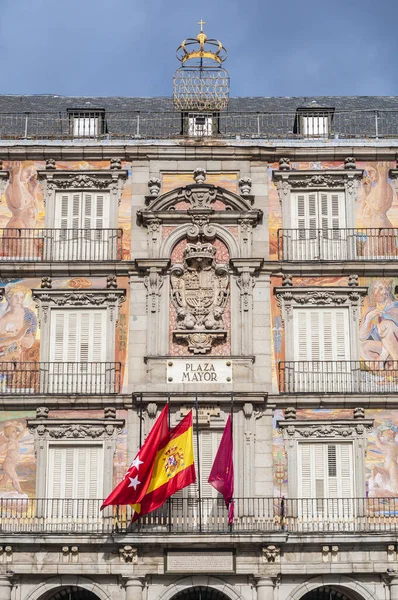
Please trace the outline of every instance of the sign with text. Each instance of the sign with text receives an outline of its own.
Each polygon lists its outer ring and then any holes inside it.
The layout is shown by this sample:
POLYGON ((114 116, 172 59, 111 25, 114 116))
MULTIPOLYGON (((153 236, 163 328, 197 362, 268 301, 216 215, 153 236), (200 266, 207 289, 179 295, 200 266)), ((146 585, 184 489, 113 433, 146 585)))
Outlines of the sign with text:
POLYGON ((197 359, 188 358, 184 359, 174 359, 167 362, 167 381, 170 383, 211 383, 215 384, 220 383, 232 383, 232 361, 224 359, 211 359, 207 358, 197 359))
POLYGON ((207 573, 211 572, 228 573, 235 571, 235 559, 233 551, 225 551, 221 550, 209 551, 172 551, 168 550, 166 554, 166 572, 175 573, 207 573))

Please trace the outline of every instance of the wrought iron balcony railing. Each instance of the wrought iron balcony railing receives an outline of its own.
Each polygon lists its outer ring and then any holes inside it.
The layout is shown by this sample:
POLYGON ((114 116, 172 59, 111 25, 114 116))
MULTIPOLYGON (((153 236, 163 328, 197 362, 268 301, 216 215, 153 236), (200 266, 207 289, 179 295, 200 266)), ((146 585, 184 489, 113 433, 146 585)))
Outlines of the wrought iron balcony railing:
POLYGON ((398 229, 392 228, 354 228, 332 229, 325 228, 321 229, 278 229, 278 260, 295 261, 365 261, 398 260, 398 229))
POLYGON ((235 498, 235 514, 233 524, 229 525, 227 511, 221 498, 184 499, 172 497, 159 509, 131 524, 132 511, 129 506, 109 507, 100 512, 102 500, 92 499, 48 499, 0 498, 0 534, 122 534, 126 533, 141 534, 187 534, 242 533, 257 534, 285 532, 304 534, 331 532, 335 533, 398 532, 398 498, 326 498, 308 499, 276 498, 235 498))
POLYGON ((398 361, 342 361, 282 361, 278 363, 279 375, 279 389, 281 393, 329 393, 342 394, 365 393, 398 393, 398 361))
POLYGON ((0 261, 21 262, 60 262, 81 261, 85 262, 94 261, 118 261, 122 259, 122 229, 28 229, 6 228, 0 230, 0 261))
POLYGON ((116 362, 0 362, 0 395, 9 394, 15 395, 38 394, 77 394, 90 395, 119 393, 121 386, 121 364, 116 362))
MULTIPOLYGON (((44 112, 0 113, 0 139, 97 139, 163 139, 189 136, 189 130, 184 131, 184 121, 180 111, 152 112, 131 111, 79 114, 78 126, 71 121, 70 114, 66 112, 44 112)), ((266 139, 279 138, 314 138, 318 139, 335 138, 351 139, 356 138, 398 138, 398 110, 354 110, 317 113, 312 125, 307 123, 307 127, 300 127, 297 111, 283 112, 223 112, 213 117, 214 127, 203 129, 205 137, 266 139)))

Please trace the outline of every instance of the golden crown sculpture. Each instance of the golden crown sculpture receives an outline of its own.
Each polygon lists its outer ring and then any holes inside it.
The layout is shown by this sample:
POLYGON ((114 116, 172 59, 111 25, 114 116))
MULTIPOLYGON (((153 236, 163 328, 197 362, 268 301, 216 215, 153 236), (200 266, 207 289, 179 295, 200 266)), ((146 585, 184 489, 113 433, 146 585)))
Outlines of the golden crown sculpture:
POLYGON ((213 39, 208 39, 202 28, 205 23, 202 19, 199 23, 200 31, 196 38, 188 38, 184 40, 177 50, 177 57, 182 66, 176 70, 173 79, 173 103, 175 108, 184 112, 195 111, 221 111, 227 108, 229 96, 229 74, 221 65, 227 57, 227 52, 220 41, 213 39))
POLYGON ((227 59, 227 51, 220 41, 215 39, 208 39, 206 34, 203 31, 203 25, 206 23, 202 20, 198 22, 201 28, 199 33, 196 38, 186 38, 177 49, 177 59, 183 64, 190 60, 197 59, 201 61, 205 59, 213 60, 220 65, 227 59))

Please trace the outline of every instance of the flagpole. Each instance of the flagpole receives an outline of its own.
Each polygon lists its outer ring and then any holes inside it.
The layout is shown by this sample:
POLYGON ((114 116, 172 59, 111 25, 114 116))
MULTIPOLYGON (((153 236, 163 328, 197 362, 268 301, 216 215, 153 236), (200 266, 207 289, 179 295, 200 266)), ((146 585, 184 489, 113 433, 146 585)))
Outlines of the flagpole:
POLYGON ((139 446, 141 449, 142 443, 142 419, 143 421, 142 414, 142 392, 140 395, 140 400, 139 417, 140 421, 139 434, 139 446))
MULTIPOLYGON (((233 442, 233 410, 234 398, 234 394, 235 393, 231 392, 231 404, 230 408, 231 424, 231 434, 232 444, 233 442)), ((231 532, 233 528, 233 523, 229 523, 229 526, 231 532)), ((232 498, 232 502, 234 502, 234 498, 232 498)), ((232 455, 232 459, 233 461, 233 457, 232 455)))
POLYGON ((199 508, 199 530, 201 533, 202 527, 202 515, 201 508, 202 510, 201 500, 202 502, 201 493, 201 480, 200 461, 199 438, 199 428, 198 405, 198 395, 197 391, 195 396, 196 418, 196 427, 197 449, 197 454, 198 476, 198 486, 199 508))
MULTIPOLYGON (((171 507, 171 497, 169 497, 168 500, 168 523, 169 533, 171 533, 172 522, 171 507)), ((170 432, 171 415, 170 414, 170 393, 169 391, 167 395, 168 415, 168 426, 170 432)))

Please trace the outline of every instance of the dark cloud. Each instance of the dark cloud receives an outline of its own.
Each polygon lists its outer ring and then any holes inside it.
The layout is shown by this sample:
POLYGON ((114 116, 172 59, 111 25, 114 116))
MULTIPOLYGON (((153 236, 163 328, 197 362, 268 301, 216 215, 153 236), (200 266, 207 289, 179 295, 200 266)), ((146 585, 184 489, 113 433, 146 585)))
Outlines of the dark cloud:
POLYGON ((198 3, 169 0, 11 0, 1 0, 0 43, 2 66, 0 93, 30 94, 51 93, 66 95, 116 95, 139 96, 172 95, 172 74, 179 64, 175 58, 175 49, 184 37, 195 36, 198 29, 197 22, 201 17, 207 22, 205 29, 209 36, 221 39, 228 49, 229 57, 225 65, 231 76, 231 94, 235 96, 398 95, 398 80, 395 74, 398 45, 396 31, 398 4, 393 0, 335 0, 329 3, 322 0, 285 0, 273 3, 262 0, 202 0, 198 3))

